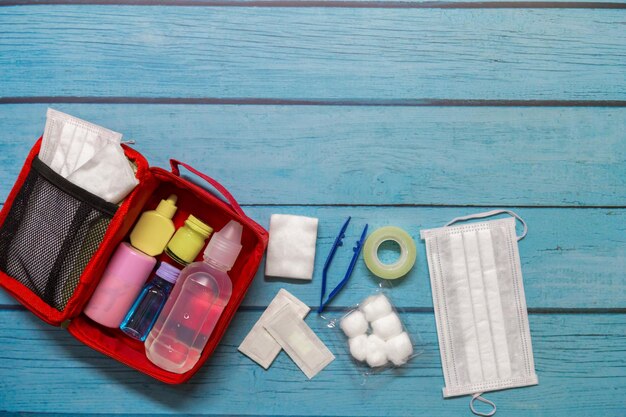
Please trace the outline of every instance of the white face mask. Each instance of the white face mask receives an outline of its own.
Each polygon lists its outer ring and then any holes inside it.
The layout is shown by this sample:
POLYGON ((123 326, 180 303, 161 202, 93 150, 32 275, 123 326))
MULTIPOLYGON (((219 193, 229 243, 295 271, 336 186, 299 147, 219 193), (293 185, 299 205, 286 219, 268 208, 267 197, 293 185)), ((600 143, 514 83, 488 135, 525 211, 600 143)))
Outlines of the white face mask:
POLYGON ((117 204, 138 184, 133 171, 121 147, 121 134, 61 112, 48 108, 46 124, 39 159, 59 174, 71 182, 109 202, 117 204))
POLYGON ((71 182, 109 202, 116 204, 123 200, 136 186, 138 182, 120 144, 110 144, 99 151, 95 156, 85 163, 79 168, 66 177, 71 182))
POLYGON ((495 404, 479 396, 484 392, 538 384, 535 372, 517 241, 523 238, 527 231, 526 223, 514 213, 509 211, 492 211, 454 219, 445 227, 421 231, 421 238, 425 240, 433 295, 433 300, 445 385, 443 392, 444 397, 450 397, 471 394, 470 408, 476 415, 491 416, 496 412, 495 404), (497 220, 449 227, 454 223, 475 218, 489 217, 501 213, 508 213, 515 217, 497 220), (475 410, 473 405, 476 399, 492 406, 493 410, 487 414, 475 410), (519 219, 524 226, 524 233, 516 241, 515 218, 519 219))
POLYGON ((42 145, 39 158, 55 171, 65 178, 95 156, 101 150, 110 142, 117 144, 121 142, 122 134, 115 132, 53 109, 48 109, 42 145))

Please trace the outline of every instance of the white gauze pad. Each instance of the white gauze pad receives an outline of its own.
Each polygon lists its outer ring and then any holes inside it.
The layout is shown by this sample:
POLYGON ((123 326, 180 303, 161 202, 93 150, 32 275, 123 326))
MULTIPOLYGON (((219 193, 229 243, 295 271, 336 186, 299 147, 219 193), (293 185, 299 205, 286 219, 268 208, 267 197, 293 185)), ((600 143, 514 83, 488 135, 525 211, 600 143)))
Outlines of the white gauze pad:
POLYGON ((274 315, 268 322, 264 324, 265 328, 310 380, 336 358, 330 351, 303 320, 297 316, 296 312, 291 305, 285 305, 281 310, 274 315))
POLYGON ((363 334, 367 332, 368 328, 368 323, 363 313, 359 310, 355 310, 340 320, 340 327, 349 339, 363 334))
POLYGON ((385 347, 386 351, 387 357, 394 365, 399 366, 407 362, 409 358, 413 353, 413 348, 411 340, 406 332, 403 332, 398 335, 388 340, 385 347))
POLYGON ((367 337, 366 346, 366 361, 370 367, 377 367, 385 365, 387 362, 387 357, 385 349, 385 341, 379 337, 373 334, 372 334, 367 337))
POLYGON ((383 317, 392 312, 392 307, 388 299, 382 294, 378 294, 369 297, 360 304, 359 308, 365 315, 366 321, 372 322, 378 319, 383 317))
POLYGON ((402 333, 403 329, 402 324, 397 314, 391 313, 372 322, 373 333, 385 340, 387 340, 402 333))
POLYGON ((348 342, 351 355, 358 361, 365 361, 367 354, 367 342, 368 336, 365 334, 361 334, 355 337, 350 338, 348 342))
POLYGON ((309 217, 278 214, 273 214, 270 219, 269 238, 266 259, 265 276, 312 280, 316 247, 318 219, 309 217))
POLYGON ((267 370, 282 348, 276 341, 265 329, 263 325, 271 319, 280 309, 286 305, 291 305, 299 318, 304 319, 311 309, 305 304, 286 290, 281 289, 277 294, 248 334, 237 349, 267 370))

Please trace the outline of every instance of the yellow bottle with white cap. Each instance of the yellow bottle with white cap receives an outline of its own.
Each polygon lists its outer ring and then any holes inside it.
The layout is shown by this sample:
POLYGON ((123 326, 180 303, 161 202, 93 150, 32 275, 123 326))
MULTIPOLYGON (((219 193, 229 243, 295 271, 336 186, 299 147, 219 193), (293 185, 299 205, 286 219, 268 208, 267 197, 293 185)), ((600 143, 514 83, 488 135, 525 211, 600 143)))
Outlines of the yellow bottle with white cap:
POLYGON ((136 248, 150 256, 156 256, 161 254, 175 231, 175 227, 172 219, 177 209, 177 196, 173 194, 161 201, 155 210, 146 211, 141 216, 130 235, 130 243, 136 248))

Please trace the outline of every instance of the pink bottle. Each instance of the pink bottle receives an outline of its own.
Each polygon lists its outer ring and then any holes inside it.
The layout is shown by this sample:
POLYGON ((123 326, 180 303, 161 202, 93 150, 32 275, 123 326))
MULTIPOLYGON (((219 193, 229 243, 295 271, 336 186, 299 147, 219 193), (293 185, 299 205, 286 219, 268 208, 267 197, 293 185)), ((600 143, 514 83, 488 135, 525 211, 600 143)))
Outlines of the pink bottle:
POLYGON ((154 267, 156 263, 156 259, 134 248, 128 243, 124 242, 119 245, 104 272, 100 282, 84 311, 86 315, 96 322, 106 327, 115 328, 119 327, 122 321, 138 295, 154 267))
POLYGON ((197 362, 231 296, 232 284, 227 272, 232 268, 242 248, 241 241, 243 226, 235 221, 231 221, 214 235, 205 249, 203 261, 193 263, 183 269, 173 290, 155 324, 145 342, 146 354, 149 360, 161 368, 171 372, 182 374, 192 369, 197 362))

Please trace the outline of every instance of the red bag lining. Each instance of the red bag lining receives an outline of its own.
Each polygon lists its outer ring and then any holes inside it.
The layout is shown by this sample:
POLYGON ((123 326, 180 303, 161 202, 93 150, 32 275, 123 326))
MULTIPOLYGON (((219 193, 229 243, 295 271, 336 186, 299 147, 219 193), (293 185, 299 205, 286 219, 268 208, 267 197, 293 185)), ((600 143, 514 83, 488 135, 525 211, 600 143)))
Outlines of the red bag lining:
MULTIPOLYGON (((140 212, 155 208, 160 200, 173 193, 178 196, 178 209, 173 220, 177 227, 181 226, 189 214, 193 214, 218 231, 230 220, 235 220, 243 224, 242 250, 235 264, 229 273, 233 284, 232 295, 215 328, 197 364, 189 371, 183 374, 176 374, 163 370, 150 362, 145 355, 143 343, 133 340, 117 329, 109 329, 94 322, 82 314, 73 320, 68 329, 71 334, 89 346, 123 363, 166 383, 175 384, 181 383, 191 378, 210 356, 223 336, 253 279, 267 244, 268 234, 263 228, 247 217, 239 214, 228 204, 202 188, 169 172, 159 168, 150 168, 151 173, 158 184, 157 188, 138 186, 138 193, 145 196, 145 204, 133 207, 133 211, 140 212)), ((159 259, 174 263, 167 255, 163 254, 159 259)), ((113 243, 108 240, 105 244, 114 248, 120 241, 113 243)), ((202 251, 196 259, 202 260, 202 251)), ((131 216, 134 221, 137 216, 131 216)))

